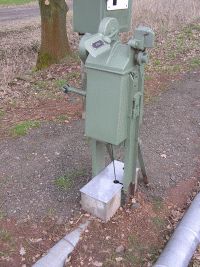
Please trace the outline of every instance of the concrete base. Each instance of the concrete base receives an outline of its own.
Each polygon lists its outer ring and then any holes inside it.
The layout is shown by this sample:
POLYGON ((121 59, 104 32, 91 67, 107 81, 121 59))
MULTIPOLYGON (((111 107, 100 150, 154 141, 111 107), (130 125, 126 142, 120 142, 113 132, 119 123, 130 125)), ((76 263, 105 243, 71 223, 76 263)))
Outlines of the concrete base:
MULTIPOLYGON (((106 222, 116 213, 121 204, 121 194, 122 184, 114 184, 114 172, 113 163, 111 162, 103 171, 96 176, 87 184, 80 190, 81 194, 81 202, 82 208, 86 211, 99 218, 106 222)), ((123 171, 124 163, 118 161, 114 161, 116 173, 116 177, 119 182, 122 182, 124 170, 123 171)))

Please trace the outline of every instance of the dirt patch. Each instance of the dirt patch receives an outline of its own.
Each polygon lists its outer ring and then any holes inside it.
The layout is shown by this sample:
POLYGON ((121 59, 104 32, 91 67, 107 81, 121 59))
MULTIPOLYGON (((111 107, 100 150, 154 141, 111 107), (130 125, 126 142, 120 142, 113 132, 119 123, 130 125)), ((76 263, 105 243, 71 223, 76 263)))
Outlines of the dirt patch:
MULTIPOLYGON (((30 267, 41 257, 57 242, 67 233, 72 231, 77 225, 77 223, 80 223, 80 218, 74 218, 74 221, 70 221, 70 223, 65 223, 57 218, 45 217, 38 221, 33 223, 29 218, 19 221, 13 218, 7 219, 1 216, 0 221, 0 267, 14 267, 23 266, 30 267)), ((85 218, 81 215, 81 219, 84 223, 85 218)))
POLYGON ((189 197, 191 192, 194 192, 198 185, 199 179, 198 181, 197 177, 191 177, 190 179, 183 181, 182 181, 175 186, 168 189, 166 195, 167 193, 167 197, 166 200, 169 204, 171 203, 175 206, 182 208, 182 205, 188 202, 188 197, 189 197))
POLYGON ((158 232, 159 222, 164 229, 163 224, 166 224, 167 218, 164 213, 155 212, 151 204, 145 200, 144 196, 137 194, 137 200, 139 204, 138 208, 134 208, 134 205, 130 204, 120 210, 109 223, 103 224, 97 220, 93 221, 84 235, 71 259, 71 266, 147 266, 148 263, 154 255, 156 247, 159 247, 163 242, 163 232, 160 227, 158 232), (98 262, 103 264, 102 265, 94 264, 98 262), (147 256, 148 252, 150 256, 147 256), (119 248, 121 246, 121 251, 119 248))
POLYGON ((126 206, 118 212, 110 222, 103 224, 99 220, 94 220, 90 225, 88 229, 84 234, 81 241, 72 255, 70 262, 68 266, 95 266, 112 267, 116 266, 125 267, 146 267, 151 266, 155 262, 178 222, 182 217, 185 210, 188 205, 188 199, 191 200, 199 189, 199 184, 186 180, 177 184, 176 188, 180 192, 184 192, 184 198, 180 197, 177 208, 177 202, 176 198, 173 198, 174 192, 169 190, 165 201, 155 198, 150 201, 147 200, 145 196, 140 193, 136 196, 137 201, 137 205, 132 203, 126 206), (193 187, 190 186, 188 191, 188 185, 193 183, 193 187), (170 199, 170 206, 168 200, 168 199, 170 199))
POLYGON ((56 121, 59 123, 69 123, 70 121, 80 119, 82 115, 81 110, 82 112, 82 101, 81 97, 73 96, 65 97, 63 94, 63 99, 57 99, 59 100, 52 99, 40 101, 41 102, 34 105, 33 106, 33 102, 31 105, 24 107, 12 109, 6 112, 6 114, 0 122, 0 138, 9 137, 10 133, 9 131, 12 125, 25 121, 30 120, 51 121, 56 121))

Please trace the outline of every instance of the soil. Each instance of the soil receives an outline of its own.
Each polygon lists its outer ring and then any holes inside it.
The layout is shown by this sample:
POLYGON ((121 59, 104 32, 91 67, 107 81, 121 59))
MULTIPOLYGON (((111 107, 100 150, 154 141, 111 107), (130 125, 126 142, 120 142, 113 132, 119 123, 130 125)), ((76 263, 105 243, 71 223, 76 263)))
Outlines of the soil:
POLYGON ((99 220, 95 219, 93 221, 89 226, 87 230, 83 235, 81 240, 70 258, 70 260, 66 266, 74 267, 85 266, 94 266, 113 267, 117 266, 122 267, 151 267, 158 257, 163 248, 169 239, 171 234, 179 221, 182 217, 186 208, 190 204, 192 199, 200 189, 196 178, 192 181, 189 179, 179 183, 172 189, 168 190, 167 194, 167 198, 163 201, 157 198, 155 198, 150 201, 141 192, 136 195, 137 205, 131 203, 120 209, 110 222, 102 224, 99 220), (185 188, 187 188, 184 193, 184 197, 180 197, 177 205, 175 193, 181 196, 185 188))

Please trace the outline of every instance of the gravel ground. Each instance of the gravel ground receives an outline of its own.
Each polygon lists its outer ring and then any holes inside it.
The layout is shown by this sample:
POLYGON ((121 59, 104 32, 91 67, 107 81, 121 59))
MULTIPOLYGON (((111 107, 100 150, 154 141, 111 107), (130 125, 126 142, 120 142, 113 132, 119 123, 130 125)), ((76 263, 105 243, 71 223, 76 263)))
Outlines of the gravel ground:
POLYGON ((185 75, 182 81, 176 82, 170 86, 170 89, 163 93, 150 104, 145 108, 145 114, 141 131, 141 136, 143 143, 143 152, 147 168, 148 175, 152 183, 153 194, 162 194, 168 186, 172 186, 178 181, 196 176, 200 165, 200 72, 195 72, 185 75))
MULTIPOLYGON (((58 216, 64 219, 68 219, 73 213, 79 210, 79 188, 83 186, 91 176, 91 160, 87 140, 84 136, 84 121, 76 121, 70 124, 45 123, 38 129, 32 130, 27 136, 15 139, 7 139, 0 142, 0 172, 1 176, 0 185, 0 209, 9 215, 21 219, 29 216, 33 219, 38 219, 49 214, 58 216), (55 184, 55 179, 73 171, 74 178, 78 175, 70 189, 66 190, 59 189, 55 184)), ((180 180, 195 176, 200 159, 200 71, 188 74, 184 77, 184 81, 172 84, 170 89, 160 95, 145 107, 144 118, 141 134, 143 145, 143 151, 149 177, 152 183, 150 193, 162 196, 167 188, 173 185, 180 180)))

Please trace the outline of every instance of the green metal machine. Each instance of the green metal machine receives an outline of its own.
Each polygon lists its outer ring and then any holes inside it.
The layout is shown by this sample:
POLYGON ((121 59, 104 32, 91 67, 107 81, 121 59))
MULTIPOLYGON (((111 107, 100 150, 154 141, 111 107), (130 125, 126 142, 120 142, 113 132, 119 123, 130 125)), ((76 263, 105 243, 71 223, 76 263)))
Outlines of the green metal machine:
MULTIPOLYGON (((85 66, 87 78, 86 91, 79 89, 73 88, 68 85, 64 86, 65 93, 72 92, 78 93, 86 97, 86 108, 85 131, 86 136, 90 138, 91 142, 92 160, 92 168, 93 176, 96 176, 101 170, 105 168, 105 155, 107 150, 114 164, 113 146, 118 146, 123 145, 125 149, 124 170, 123 189, 126 194, 131 192, 133 185, 137 186, 137 176, 136 171, 138 162, 140 167, 145 183, 149 183, 147 177, 139 143, 139 130, 142 117, 144 88, 144 65, 148 62, 147 48, 152 48, 154 43, 154 32, 149 28, 140 26, 135 31, 132 37, 127 44, 123 44, 120 40, 119 33, 130 29, 131 16, 132 10, 132 0, 73 0, 74 10, 74 30, 82 34, 85 33, 81 40, 79 49, 80 57, 85 66)), ((117 183, 115 172, 115 166, 113 166, 113 181, 117 183)))

